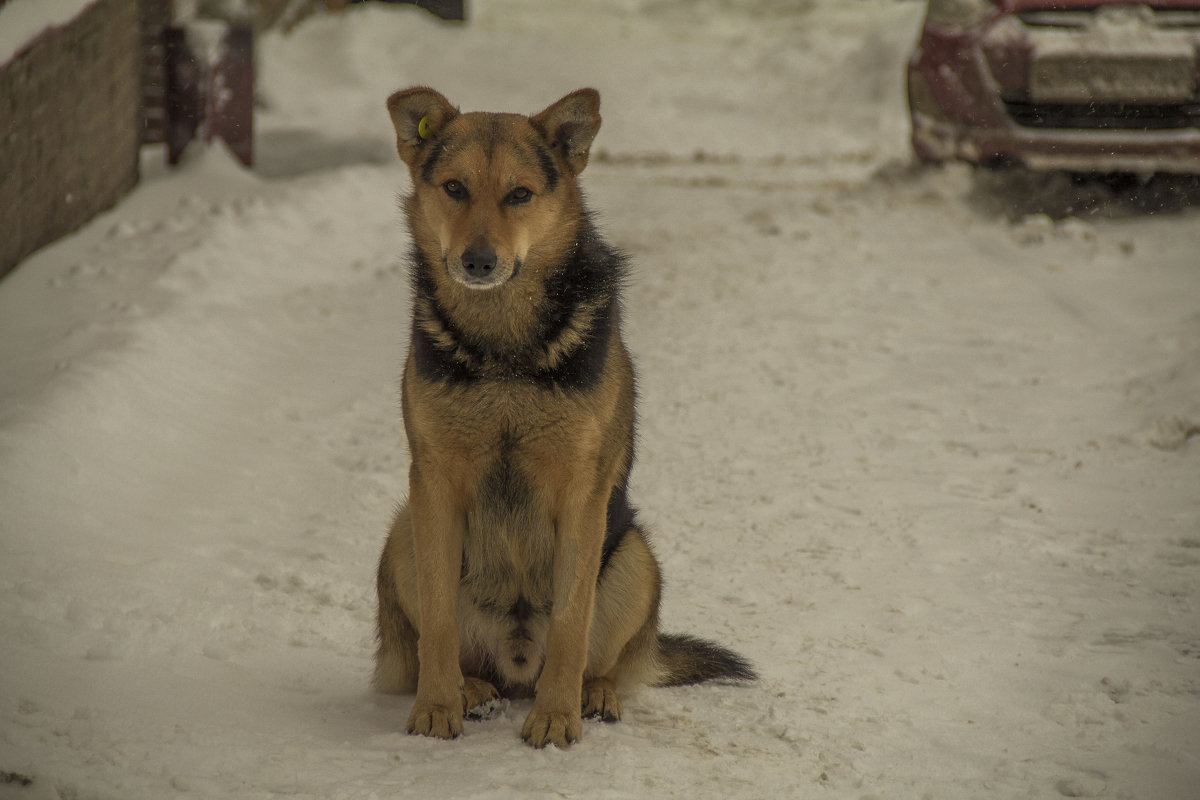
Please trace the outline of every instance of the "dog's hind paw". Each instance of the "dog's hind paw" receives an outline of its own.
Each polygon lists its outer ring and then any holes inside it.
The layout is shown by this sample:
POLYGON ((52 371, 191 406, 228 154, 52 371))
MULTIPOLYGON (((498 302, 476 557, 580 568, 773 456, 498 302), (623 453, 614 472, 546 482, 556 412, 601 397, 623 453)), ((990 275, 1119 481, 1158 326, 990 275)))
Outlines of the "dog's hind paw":
POLYGON ((499 698, 499 692, 492 684, 484 680, 469 675, 464 677, 463 691, 464 708, 469 710, 499 698))
POLYGON ((584 682, 582 698, 582 716, 586 718, 599 718, 605 722, 612 723, 620 720, 623 708, 614 684, 611 680, 604 678, 599 678, 584 682))
POLYGON ((507 710, 510 704, 508 700, 495 697, 475 705, 467 710, 465 718, 472 721, 489 721, 500 718, 507 710))

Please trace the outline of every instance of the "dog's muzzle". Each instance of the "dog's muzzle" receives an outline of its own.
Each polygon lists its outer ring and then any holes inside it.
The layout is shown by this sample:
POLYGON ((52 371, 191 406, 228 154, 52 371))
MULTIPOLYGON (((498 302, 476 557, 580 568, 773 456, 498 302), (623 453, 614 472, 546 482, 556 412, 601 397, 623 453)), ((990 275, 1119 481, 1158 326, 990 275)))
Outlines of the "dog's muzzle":
POLYGON ((515 262, 510 270, 501 264, 495 251, 487 245, 473 245, 466 248, 457 260, 449 260, 447 265, 451 277, 471 289, 489 289, 504 283, 516 274, 518 266, 515 262))

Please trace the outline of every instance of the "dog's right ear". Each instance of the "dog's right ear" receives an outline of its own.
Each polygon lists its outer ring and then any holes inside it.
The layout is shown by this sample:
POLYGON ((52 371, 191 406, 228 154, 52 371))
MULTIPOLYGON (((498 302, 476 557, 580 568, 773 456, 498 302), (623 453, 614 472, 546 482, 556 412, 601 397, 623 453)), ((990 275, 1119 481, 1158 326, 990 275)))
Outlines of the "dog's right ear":
POLYGON ((400 157, 409 167, 414 169, 419 155, 458 112, 440 93, 425 87, 416 87, 396 92, 388 98, 387 105, 397 136, 397 149, 400 157))

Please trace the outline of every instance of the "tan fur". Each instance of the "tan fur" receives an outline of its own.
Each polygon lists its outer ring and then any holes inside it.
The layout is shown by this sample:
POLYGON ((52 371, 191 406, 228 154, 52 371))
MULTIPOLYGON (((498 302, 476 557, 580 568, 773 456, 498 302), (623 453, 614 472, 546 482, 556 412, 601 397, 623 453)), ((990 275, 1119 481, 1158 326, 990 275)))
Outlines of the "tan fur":
POLYGON ((414 187, 404 206, 426 284, 414 301, 414 336, 421 335, 470 380, 438 379, 423 371, 413 345, 404 372, 401 402, 411 454, 408 503, 397 511, 378 569, 380 643, 373 683, 382 692, 416 692, 408 732, 446 738, 461 734, 464 712, 500 693, 535 695, 521 734, 533 746, 566 745, 581 737, 581 712, 615 722, 621 716, 620 684, 662 679, 657 622, 660 582, 658 565, 640 529, 630 526, 600 572, 610 496, 625 483, 633 449, 634 391, 632 366, 619 334, 618 306, 595 299, 578 303, 551 335, 538 325, 557 298, 547 297, 548 282, 575 246, 586 216, 575 178, 587 164, 588 149, 599 125, 598 96, 592 89, 572 93, 537 115, 459 113, 434 90, 418 88, 395 93, 388 101, 400 156, 410 168, 414 187), (588 341, 601 313, 610 314, 606 354, 585 387, 573 389, 513 378, 516 363, 534 372, 559 370, 588 341), (494 252, 495 266, 483 279, 470 273, 471 248, 494 252))

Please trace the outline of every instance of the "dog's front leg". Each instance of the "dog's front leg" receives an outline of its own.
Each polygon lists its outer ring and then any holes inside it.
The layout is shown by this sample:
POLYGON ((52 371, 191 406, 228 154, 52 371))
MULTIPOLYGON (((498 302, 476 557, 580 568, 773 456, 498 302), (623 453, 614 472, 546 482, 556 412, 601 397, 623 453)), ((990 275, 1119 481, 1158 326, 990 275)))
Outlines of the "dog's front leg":
POLYGON ((567 504, 556 523, 553 584, 554 592, 552 615, 547 637, 545 662, 536 686, 536 699, 522 729, 522 738, 531 745, 539 748, 551 743, 564 748, 582 735, 581 710, 582 679, 586 665, 590 626, 594 609, 595 592, 604 532, 607 494, 594 490, 581 501, 567 504))
POLYGON ((465 520, 452 501, 454 492, 434 475, 418 470, 415 461, 410 476, 410 499, 420 615, 417 647, 419 667, 416 697, 407 725, 408 733, 445 738, 455 738, 461 734, 464 709, 464 681, 460 664, 459 636, 456 609, 461 567, 465 520))

